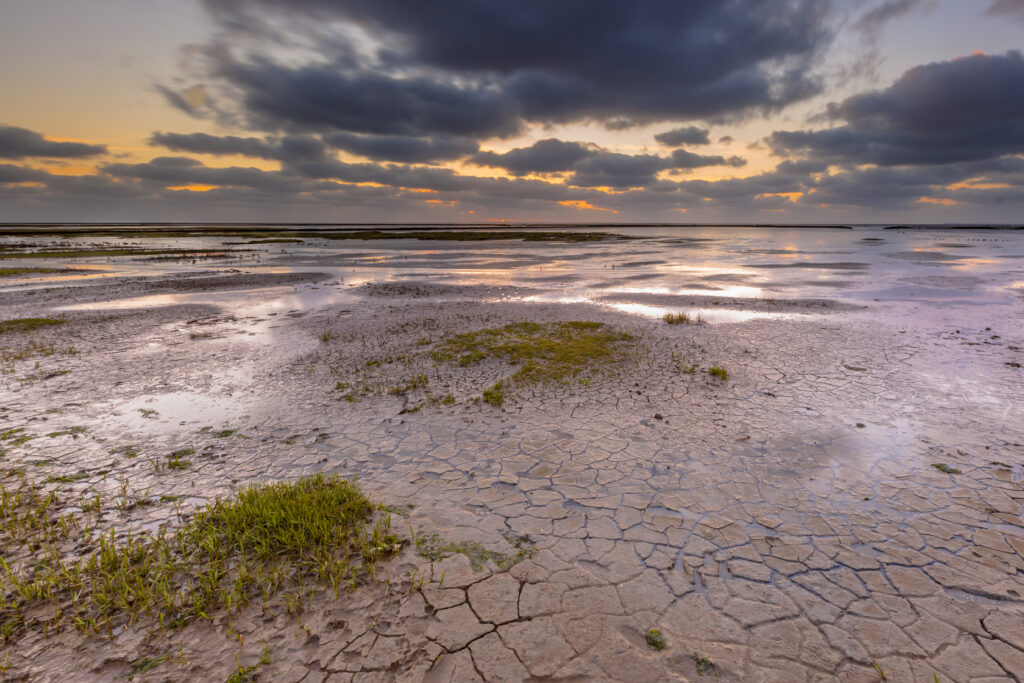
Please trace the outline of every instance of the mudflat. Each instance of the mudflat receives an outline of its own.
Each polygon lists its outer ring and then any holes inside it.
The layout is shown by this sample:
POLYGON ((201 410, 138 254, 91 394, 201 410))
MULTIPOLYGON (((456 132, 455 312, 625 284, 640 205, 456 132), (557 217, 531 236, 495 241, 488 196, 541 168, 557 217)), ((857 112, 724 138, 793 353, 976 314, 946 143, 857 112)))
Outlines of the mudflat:
POLYGON ((6 275, 0 279, 0 483, 4 488, 1 675, 12 680, 531 680, 881 680, 1019 680, 1024 674, 1024 241, 1021 231, 611 228, 615 238, 562 239, 549 227, 540 241, 414 237, 342 240, 301 233, 258 244, 210 229, 167 234, 23 234, 0 237, 6 275), (209 504, 239 499, 249 485, 299 484, 320 473, 353 480, 374 507, 356 520, 367 525, 341 584, 314 573, 274 583, 265 577, 293 560, 282 551, 245 582, 235 555, 214 578, 237 602, 191 612, 176 596, 193 594, 209 564, 181 564, 184 544, 163 558, 172 595, 144 606, 156 571, 122 550, 214 521, 209 504), (104 576, 137 578, 140 584, 97 589, 104 576), (73 566, 92 579, 72 582, 73 566))

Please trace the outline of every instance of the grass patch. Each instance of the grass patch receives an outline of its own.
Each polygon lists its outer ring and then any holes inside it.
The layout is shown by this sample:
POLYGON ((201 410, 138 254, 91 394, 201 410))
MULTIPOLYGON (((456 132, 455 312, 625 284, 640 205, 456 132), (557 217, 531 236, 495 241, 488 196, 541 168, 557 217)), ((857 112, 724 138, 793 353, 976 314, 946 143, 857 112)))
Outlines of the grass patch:
POLYGON ((952 475, 956 475, 963 474, 961 470, 944 463, 935 463, 931 465, 941 472, 952 475))
POLYGON ((82 472, 71 475, 56 475, 47 477, 46 482, 49 483, 71 483, 83 480, 89 477, 88 473, 82 472))
POLYGON ((0 334, 11 332, 28 332, 47 327, 65 324, 65 320, 49 318, 23 318, 0 321, 0 334))
POLYGON ((496 407, 500 407, 504 401, 504 385, 503 381, 499 381, 481 393, 483 401, 496 407))
POLYGON ((175 451, 167 456, 166 468, 174 470, 183 470, 189 468, 193 463, 187 458, 195 453, 194 448, 183 448, 175 451))
POLYGON ((156 419, 159 414, 157 410, 153 409, 138 409, 138 411, 143 418, 152 419, 156 419))
POLYGON ((124 256, 169 256, 173 258, 186 258, 200 256, 220 256, 230 254, 232 250, 222 251, 198 249, 193 250, 185 249, 136 249, 120 248, 118 249, 96 249, 33 251, 29 252, 0 252, 0 259, 18 258, 16 259, 43 258, 63 259, 70 258, 94 258, 124 256))
MULTIPOLYGON (((65 562, 53 553, 40 553, 18 573, 8 567, 0 582, 6 597, 0 603, 0 622, 7 636, 34 627, 58 628, 69 623, 88 633, 109 632, 114 628, 148 616, 167 629, 201 618, 209 618, 216 609, 236 610, 260 596, 265 602, 286 587, 302 588, 308 580, 332 587, 338 595, 344 586, 354 587, 364 576, 374 577, 377 561, 389 558, 400 549, 400 541, 390 530, 390 516, 383 514, 372 520, 377 507, 350 481, 320 473, 290 482, 250 485, 231 498, 210 503, 178 531, 118 538, 114 531, 97 539, 97 548, 81 559, 65 562), (44 604, 52 606, 52 615, 30 622, 25 614, 44 604)), ((43 504, 52 504, 52 497, 44 497, 43 504)))
POLYGON ((500 359, 519 367, 514 373, 495 384, 484 392, 484 400, 493 405, 502 405, 506 390, 515 386, 543 383, 561 383, 577 377, 582 372, 615 362, 622 356, 621 342, 633 340, 631 335, 617 331, 600 322, 569 321, 552 323, 520 322, 501 327, 454 335, 443 340, 431 354, 435 362, 455 363, 461 366, 473 365, 488 359, 500 359))
POLYGON ((500 570, 505 571, 527 558, 532 557, 536 551, 534 544, 528 537, 503 536, 517 552, 510 554, 490 550, 478 543, 470 541, 457 544, 443 541, 437 534, 415 536, 416 551, 419 555, 432 561, 436 561, 455 554, 463 554, 469 559, 473 570, 478 572, 484 569, 488 561, 493 562, 500 570))
POLYGON ((73 426, 65 429, 52 432, 47 434, 48 438, 53 438, 61 436, 65 436, 69 435, 75 438, 87 431, 87 427, 81 426, 73 426))
POLYGON ((666 642, 664 637, 660 630, 653 627, 646 632, 645 636, 648 646, 655 650, 660 651, 666 647, 666 642))
POLYGON ((209 339, 213 337, 213 334, 209 332, 194 332, 189 334, 189 338, 192 340, 209 339))
POLYGON ((118 455, 129 458, 136 458, 140 452, 137 446, 130 445, 119 446, 108 451, 112 455, 118 455))
POLYGON ((709 675, 714 676, 718 676, 717 666, 714 663, 710 658, 704 655, 694 654, 692 658, 695 664, 697 675, 702 676, 709 675))
POLYGON ((709 375, 715 377, 724 381, 729 379, 729 375, 726 369, 722 367, 718 366, 712 366, 709 370, 709 375))
POLYGON ((683 311, 679 313, 666 313, 663 319, 666 323, 671 325, 686 324, 691 324, 691 319, 689 315, 683 311))
MULTIPOLYGON (((34 548, 51 545, 66 537, 77 525, 77 521, 73 515, 57 515, 55 511, 59 499, 55 492, 44 493, 38 485, 21 482, 16 488, 8 488, 0 484, 0 556, 4 555, 11 549, 23 546, 34 548)), ((2 612, 5 598, 0 595, 0 615, 2 612)), ((4 621, 0 619, 0 627, 4 621)))
POLYGON ((424 374, 421 373, 414 376, 407 381, 390 389, 390 393, 397 395, 404 394, 419 389, 425 388, 429 383, 428 377, 424 374))
POLYGON ((24 267, 19 268, 15 267, 11 267, 7 268, 0 268, 0 277, 10 277, 22 275, 37 274, 49 274, 63 272, 61 269, 24 267))
POLYGON ((24 427, 18 427, 0 433, 0 441, 8 442, 8 446, 19 446, 35 438, 35 436, 25 433, 24 427))

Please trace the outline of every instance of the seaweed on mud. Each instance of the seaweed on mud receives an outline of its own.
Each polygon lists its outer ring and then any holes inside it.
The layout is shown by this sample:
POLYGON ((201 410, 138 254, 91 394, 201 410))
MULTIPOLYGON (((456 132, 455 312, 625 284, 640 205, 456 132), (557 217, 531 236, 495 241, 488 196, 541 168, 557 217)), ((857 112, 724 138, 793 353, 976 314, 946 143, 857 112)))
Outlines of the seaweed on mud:
POLYGON ((933 463, 932 466, 941 472, 952 475, 956 475, 963 474, 961 470, 944 463, 933 463))

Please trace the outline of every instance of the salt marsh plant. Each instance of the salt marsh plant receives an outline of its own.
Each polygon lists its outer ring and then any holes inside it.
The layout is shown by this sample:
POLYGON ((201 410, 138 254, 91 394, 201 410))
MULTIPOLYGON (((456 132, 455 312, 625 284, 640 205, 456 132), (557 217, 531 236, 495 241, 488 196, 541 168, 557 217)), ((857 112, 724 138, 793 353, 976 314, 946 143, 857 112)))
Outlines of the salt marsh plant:
POLYGON ((35 330, 52 326, 65 324, 66 320, 50 318, 22 318, 20 319, 12 319, 0 321, 0 334, 11 332, 30 332, 35 330))
MULTIPOLYGON (((56 552, 40 550, 16 569, 4 562, 0 566, 0 631, 8 638, 27 629, 44 626, 49 630, 70 624, 87 633, 108 632, 147 617, 163 628, 175 628, 197 619, 210 619, 216 610, 235 610, 260 597, 265 602, 289 586, 299 590, 310 581, 340 590, 374 574, 377 563, 400 551, 401 541, 390 531, 390 516, 380 510, 351 481, 320 473, 290 482, 250 485, 231 498, 210 503, 177 531, 120 535, 112 529, 97 538, 91 551, 77 559, 65 560, 56 552), (48 604, 50 617, 44 622, 34 617, 48 604)), ((36 538, 50 546, 70 525, 66 518, 50 515, 57 498, 26 485, 18 492, 0 488, 0 516, 6 548, 12 539, 36 538)))
POLYGON ((465 366, 474 365, 489 359, 500 359, 519 367, 516 371, 485 390, 483 400, 497 407, 503 403, 506 390, 518 385, 541 384, 559 384, 578 377, 581 373, 611 365, 625 354, 621 343, 633 340, 632 335, 617 331, 602 323, 583 321, 567 321, 550 323, 520 322, 494 328, 454 335, 443 340, 430 354, 435 362, 465 366))
POLYGON ((715 377, 724 381, 729 379, 729 375, 727 371, 724 367, 716 366, 712 366, 709 370, 709 375, 715 377))
POLYGON ((690 317, 686 312, 674 313, 665 313, 663 320, 669 325, 685 324, 689 325, 692 322, 690 317))

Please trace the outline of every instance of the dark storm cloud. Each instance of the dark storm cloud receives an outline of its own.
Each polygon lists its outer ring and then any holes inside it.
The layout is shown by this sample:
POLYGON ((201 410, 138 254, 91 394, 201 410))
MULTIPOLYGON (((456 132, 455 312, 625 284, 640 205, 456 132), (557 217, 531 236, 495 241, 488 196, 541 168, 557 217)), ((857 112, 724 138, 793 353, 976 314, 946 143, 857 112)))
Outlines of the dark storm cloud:
POLYGON ((376 160, 412 163, 427 163, 461 158, 479 151, 479 145, 475 140, 463 137, 443 136, 420 137, 399 135, 363 135, 341 132, 323 135, 325 141, 332 146, 350 153, 376 160))
POLYGON ((252 63, 235 62, 222 64, 219 73, 242 92, 242 106, 254 127, 268 129, 293 126, 320 131, 336 130, 382 135, 403 135, 417 137, 434 134, 476 137, 507 136, 517 133, 521 126, 517 103, 500 90, 486 85, 461 85, 443 79, 399 78, 377 73, 345 73, 326 66, 313 65, 291 68, 262 61, 252 63))
POLYGON ((526 0, 514 3, 500 1, 338 0, 206 0, 205 4, 226 30, 221 43, 210 48, 211 77, 226 85, 252 126, 269 130, 294 126, 359 133, 420 136, 437 133, 478 138, 515 135, 524 122, 557 123, 593 118, 625 125, 663 120, 736 118, 752 113, 773 111, 821 91, 809 64, 832 39, 833 0, 692 0, 644 0, 627 4, 616 0, 526 0), (227 46, 247 36, 260 46, 270 37, 287 44, 289 35, 319 57, 316 61, 280 63, 266 55, 242 57, 227 46), (354 27, 372 40, 370 48, 347 39, 354 27), (310 25, 319 29, 300 43, 310 25))
POLYGON ((655 135, 654 139, 661 144, 666 146, 677 147, 684 145, 705 145, 710 144, 709 134, 709 130, 694 126, 688 126, 674 129, 655 135))
POLYGON ((552 138, 539 141, 528 147, 516 148, 504 153, 480 152, 469 160, 478 165, 502 168, 514 175, 524 175, 532 173, 548 173, 569 171, 580 160, 598 153, 596 146, 573 142, 566 142, 552 138))
POLYGON ((145 163, 129 164, 118 163, 102 166, 101 171, 111 177, 115 178, 148 181, 165 185, 184 185, 193 184, 219 186, 239 186, 281 191, 302 191, 301 183, 277 171, 265 171, 250 167, 229 167, 217 168, 207 167, 197 160, 185 157, 159 157, 145 163))
POLYGON ((106 153, 107 149, 105 145, 95 145, 73 142, 57 142, 45 139, 40 133, 24 128, 0 125, 0 158, 19 159, 32 157, 55 158, 79 158, 95 156, 106 153))
POLYGON ((1012 51, 1004 55, 975 55, 950 61, 927 64, 908 70, 888 89, 855 95, 829 107, 829 117, 846 122, 841 127, 818 131, 778 131, 769 136, 768 142, 774 153, 828 159, 837 164, 875 164, 883 166, 940 164, 988 159, 1024 152, 1024 59, 1019 52, 1012 51))

